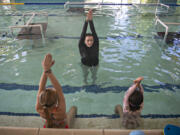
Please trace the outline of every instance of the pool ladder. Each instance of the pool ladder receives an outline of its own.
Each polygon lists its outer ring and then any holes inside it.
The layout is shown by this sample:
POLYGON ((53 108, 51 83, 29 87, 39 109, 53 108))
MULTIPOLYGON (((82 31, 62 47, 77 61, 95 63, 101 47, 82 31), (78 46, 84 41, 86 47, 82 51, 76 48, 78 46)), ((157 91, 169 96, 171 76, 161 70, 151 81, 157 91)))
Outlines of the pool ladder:
POLYGON ((44 44, 45 42, 45 38, 42 25, 41 24, 31 25, 30 24, 36 15, 41 15, 46 16, 46 20, 48 23, 48 13, 44 12, 39 13, 33 12, 31 13, 24 13, 23 15, 24 25, 12 26, 8 27, 10 28, 11 35, 13 36, 13 29, 20 28, 26 28, 39 27, 40 29, 43 42, 44 44), (29 21, 25 22, 25 16, 29 16, 30 15, 32 16, 27 20, 29 21))
POLYGON ((155 25, 156 27, 158 23, 162 25, 165 29, 165 32, 163 40, 165 42, 167 37, 169 28, 168 25, 180 25, 180 23, 172 22, 164 22, 159 18, 157 12, 159 11, 157 9, 159 5, 162 7, 168 8, 166 9, 169 10, 169 6, 161 3, 160 4, 159 0, 158 0, 157 7, 156 5, 155 18, 155 25))

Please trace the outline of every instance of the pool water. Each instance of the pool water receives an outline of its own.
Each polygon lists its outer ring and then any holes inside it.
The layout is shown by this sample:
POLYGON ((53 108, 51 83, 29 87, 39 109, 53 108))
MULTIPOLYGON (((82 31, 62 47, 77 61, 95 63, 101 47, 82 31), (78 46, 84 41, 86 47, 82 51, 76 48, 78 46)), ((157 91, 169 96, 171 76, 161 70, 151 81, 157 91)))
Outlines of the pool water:
MULTIPOLYGON (((78 49, 78 42, 85 18, 85 13, 74 13, 68 12, 60 6, 39 9, 35 6, 27 7, 18 6, 14 9, 0 7, 0 32, 8 31, 8 27, 14 25, 21 18, 24 12, 49 12, 47 33, 44 45, 41 40, 18 40, 11 37, 12 36, 1 37, 0 46, 0 112, 31 113, 36 113, 35 107, 37 90, 42 71, 41 62, 46 53, 51 53, 55 60, 55 64, 52 69, 53 73, 55 74, 63 88, 66 100, 67 110, 73 105, 78 106, 78 114, 114 114, 114 105, 122 104, 124 93, 132 84, 134 79, 140 76, 144 77, 143 83, 144 89, 144 108, 142 114, 180 114, 180 109, 179 105, 180 101, 180 48, 178 45, 166 44, 161 39, 156 36, 156 31, 165 31, 161 26, 154 27, 155 18, 153 11, 155 12, 155 7, 148 7, 148 11, 144 6, 139 10, 132 6, 110 6, 103 6, 95 12, 93 18, 96 31, 100 39, 100 44, 99 57, 100 61, 97 73, 97 79, 95 83, 92 83, 91 72, 89 72, 88 79, 88 84, 83 83, 83 73, 81 67, 79 50, 78 49)), ((172 7, 173 11, 168 14, 161 14, 159 15, 163 20, 177 22, 180 18, 179 14, 180 12, 180 7, 172 7)), ((169 31, 179 32, 180 26, 171 26, 169 31)), ((42 22, 46 19, 36 17, 34 22, 42 22)), ((51 85, 49 81, 47 85, 51 85)), ((17 23, 22 24, 22 22, 17 23)))

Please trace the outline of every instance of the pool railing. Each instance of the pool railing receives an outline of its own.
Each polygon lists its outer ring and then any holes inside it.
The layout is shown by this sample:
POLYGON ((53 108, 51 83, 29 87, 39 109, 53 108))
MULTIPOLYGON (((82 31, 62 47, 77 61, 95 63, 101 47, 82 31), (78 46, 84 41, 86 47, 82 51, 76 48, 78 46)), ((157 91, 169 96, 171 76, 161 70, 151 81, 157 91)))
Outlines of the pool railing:
POLYGON ((23 15, 24 25, 12 26, 9 27, 12 37, 14 34, 13 33, 13 29, 20 28, 26 28, 39 27, 40 29, 41 34, 43 42, 44 44, 45 42, 45 38, 43 29, 41 24, 32 25, 30 24, 36 15, 41 15, 46 16, 47 20, 48 23, 48 13, 44 12, 40 13, 33 12, 31 13, 24 13, 23 15), (28 16, 26 15, 31 15, 31 17, 27 20, 29 21, 25 22, 25 16, 28 16))

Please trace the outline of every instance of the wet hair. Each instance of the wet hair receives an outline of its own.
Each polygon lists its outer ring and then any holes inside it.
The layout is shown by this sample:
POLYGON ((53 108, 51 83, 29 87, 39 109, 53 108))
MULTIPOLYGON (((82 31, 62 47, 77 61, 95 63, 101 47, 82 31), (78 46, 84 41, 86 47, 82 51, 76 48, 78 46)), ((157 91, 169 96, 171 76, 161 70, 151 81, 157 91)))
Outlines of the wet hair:
POLYGON ((53 128, 53 122, 51 116, 49 112, 49 108, 50 108, 58 103, 58 96, 56 92, 56 91, 51 88, 47 88, 47 89, 41 92, 39 98, 39 102, 43 107, 45 115, 46 121, 47 119, 46 126, 48 128, 53 128))
POLYGON ((129 100, 129 105, 130 111, 136 111, 140 109, 140 105, 142 104, 143 100, 143 96, 142 92, 138 91, 140 90, 135 90, 129 97, 128 102, 129 100))
POLYGON ((93 36, 92 33, 87 33, 86 32, 85 37, 89 36, 93 36))

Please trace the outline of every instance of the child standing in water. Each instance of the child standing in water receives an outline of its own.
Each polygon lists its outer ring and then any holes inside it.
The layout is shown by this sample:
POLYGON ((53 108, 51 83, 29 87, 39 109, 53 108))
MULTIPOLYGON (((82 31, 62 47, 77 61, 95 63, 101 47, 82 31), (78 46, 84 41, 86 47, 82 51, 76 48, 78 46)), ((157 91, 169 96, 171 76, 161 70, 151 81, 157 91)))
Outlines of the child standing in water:
POLYGON ((143 98, 144 100, 143 96, 144 90, 141 84, 140 83, 143 79, 143 77, 140 77, 135 80, 134 79, 134 84, 129 88, 125 94, 123 101, 123 110, 120 104, 115 107, 115 112, 120 115, 120 116, 123 120, 122 121, 122 125, 126 128, 136 128, 140 126, 141 122, 140 118, 141 112, 143 108, 144 105, 143 98))
POLYGON ((94 84, 95 83, 97 70, 98 69, 99 59, 99 40, 94 27, 93 20, 92 10, 89 10, 88 14, 87 15, 86 20, 85 20, 83 28, 79 42, 79 50, 81 57, 81 64, 83 72, 84 78, 84 83, 87 84, 87 77, 89 72, 89 68, 92 74, 92 79, 94 84), (88 24, 90 25, 90 28, 92 33, 86 33, 88 24))
POLYGON ((61 86, 53 73, 51 69, 55 62, 56 61, 52 60, 52 56, 51 54, 47 54, 42 62, 43 72, 40 80, 38 93, 37 96, 36 106, 36 110, 40 115, 40 116, 46 120, 44 127, 51 128, 68 128, 70 127, 74 117, 75 117, 77 110, 77 109, 75 106, 71 107, 71 108, 67 115, 66 114, 66 105, 64 95, 61 86), (46 83, 48 78, 49 78, 54 88, 46 88, 46 83))

